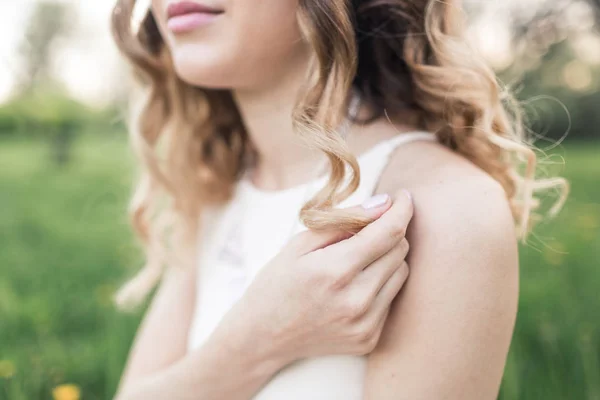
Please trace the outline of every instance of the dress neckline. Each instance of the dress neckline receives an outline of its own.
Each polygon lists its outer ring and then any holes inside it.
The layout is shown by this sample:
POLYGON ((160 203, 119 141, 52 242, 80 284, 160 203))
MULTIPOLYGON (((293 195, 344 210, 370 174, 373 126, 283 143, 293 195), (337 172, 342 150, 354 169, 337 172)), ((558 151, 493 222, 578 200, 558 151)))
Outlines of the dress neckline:
MULTIPOLYGON (((283 197, 292 196, 298 193, 302 193, 308 190, 308 186, 314 185, 318 188, 317 183, 325 183, 328 177, 328 170, 326 172, 308 181, 283 189, 263 189, 259 188, 252 183, 250 179, 245 176, 238 182, 238 186, 241 191, 253 197, 259 197, 264 199, 271 198, 278 199, 283 197)), ((357 161, 360 166, 364 165, 366 160, 379 153, 381 149, 391 146, 394 147, 403 142, 409 141, 413 138, 420 138, 424 136, 436 137, 432 133, 421 131, 410 131, 398 135, 388 139, 383 140, 375 144, 357 156, 357 161)))

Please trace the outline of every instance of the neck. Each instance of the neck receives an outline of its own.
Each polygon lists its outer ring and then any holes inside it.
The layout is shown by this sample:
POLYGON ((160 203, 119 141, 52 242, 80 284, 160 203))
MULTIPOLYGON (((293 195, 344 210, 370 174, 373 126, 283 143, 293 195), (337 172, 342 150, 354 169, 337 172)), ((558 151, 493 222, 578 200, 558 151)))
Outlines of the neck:
POLYGON ((259 89, 245 90, 235 90, 233 94, 243 119, 248 135, 257 154, 256 164, 252 172, 252 180, 258 186, 270 189, 280 189, 292 186, 313 178, 317 171, 315 167, 324 157, 320 151, 309 149, 295 133, 293 127, 292 112, 302 90, 308 68, 308 61, 295 63, 284 75, 272 80, 273 84, 259 89))

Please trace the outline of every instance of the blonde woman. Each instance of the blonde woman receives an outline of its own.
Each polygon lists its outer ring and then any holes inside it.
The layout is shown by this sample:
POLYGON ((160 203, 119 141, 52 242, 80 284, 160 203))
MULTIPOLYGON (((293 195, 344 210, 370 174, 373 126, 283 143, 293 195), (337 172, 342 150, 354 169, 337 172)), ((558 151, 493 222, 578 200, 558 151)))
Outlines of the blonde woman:
POLYGON ((147 265, 118 295, 124 306, 140 301, 160 279, 160 285, 137 336, 116 398, 123 400, 182 399, 312 399, 493 399, 497 396, 516 315, 518 292, 517 237, 525 237, 531 225, 536 190, 565 184, 560 180, 535 181, 535 156, 522 137, 517 114, 508 111, 494 75, 469 48, 461 34, 461 12, 452 1, 408 0, 154 0, 138 27, 133 22, 135 0, 119 0, 114 10, 113 27, 117 44, 133 65, 145 96, 136 111, 131 139, 143 166, 132 206, 132 221, 147 250, 147 265))

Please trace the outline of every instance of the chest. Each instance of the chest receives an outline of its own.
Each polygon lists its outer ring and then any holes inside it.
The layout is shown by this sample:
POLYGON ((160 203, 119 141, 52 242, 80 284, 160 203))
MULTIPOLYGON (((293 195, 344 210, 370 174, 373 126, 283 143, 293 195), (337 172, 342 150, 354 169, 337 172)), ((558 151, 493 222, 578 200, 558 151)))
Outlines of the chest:
MULTIPOLYGON (((236 203, 215 212, 208 219, 200 241, 198 256, 198 276, 195 315, 189 337, 189 348, 193 349, 202 345, 215 329, 223 317, 242 296, 256 275, 287 243, 292 236, 305 229, 298 218, 299 210, 305 202, 303 198, 288 198, 277 201, 251 202, 249 207, 236 203)), ((366 362, 365 357, 345 356, 329 356, 303 360, 288 366, 279 372, 254 398, 261 400, 298 399, 324 399, 341 398, 351 400, 361 398, 366 362)), ((362 202, 364 196, 356 193, 339 207, 345 207, 362 202)))
POLYGON ((198 276, 195 315, 189 338, 190 347, 195 348, 201 345, 210 335, 230 308, 240 299, 257 274, 286 244, 294 234, 304 229, 298 218, 298 209, 302 206, 291 198, 284 202, 267 201, 247 203, 240 201, 218 210, 207 216, 198 245, 198 276))

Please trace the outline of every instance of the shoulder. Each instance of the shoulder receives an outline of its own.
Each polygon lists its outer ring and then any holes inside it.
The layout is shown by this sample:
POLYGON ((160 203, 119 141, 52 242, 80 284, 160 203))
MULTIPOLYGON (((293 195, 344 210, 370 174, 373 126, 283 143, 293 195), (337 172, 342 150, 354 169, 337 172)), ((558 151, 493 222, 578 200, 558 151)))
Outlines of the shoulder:
POLYGON ((486 174, 460 156, 436 143, 414 142, 399 148, 392 157, 380 181, 379 192, 393 193, 402 188, 409 190, 414 196, 415 212, 407 233, 411 249, 407 260, 410 267, 410 277, 393 306, 379 346, 370 358, 371 372, 369 391, 375 395, 391 370, 401 370, 415 379, 394 379, 392 385, 412 395, 406 398, 491 398, 496 394, 500 382, 516 316, 518 292, 518 268, 517 243, 510 210, 502 187, 486 174))
POLYGON ((505 192, 499 183, 463 157, 437 143, 420 141, 408 144, 396 150, 382 176, 378 191, 394 194, 399 189, 407 189, 414 197, 414 216, 408 229, 408 239, 412 249, 408 259, 413 277, 431 287, 443 283, 437 280, 442 276, 445 282, 453 281, 457 284, 468 284, 465 289, 475 296, 481 296, 480 286, 487 286, 514 299, 505 305, 510 308, 516 303, 518 272, 518 248, 513 219, 505 192))
POLYGON ((413 234, 418 235, 421 240, 427 240, 428 236, 445 237, 443 241, 435 240, 440 245, 446 244, 458 248, 481 242, 510 247, 516 247, 516 239, 513 219, 505 192, 499 183, 465 158, 438 143, 421 141, 406 144, 395 151, 381 177, 378 192, 394 193, 400 189, 407 189, 414 196, 415 216, 413 234))

